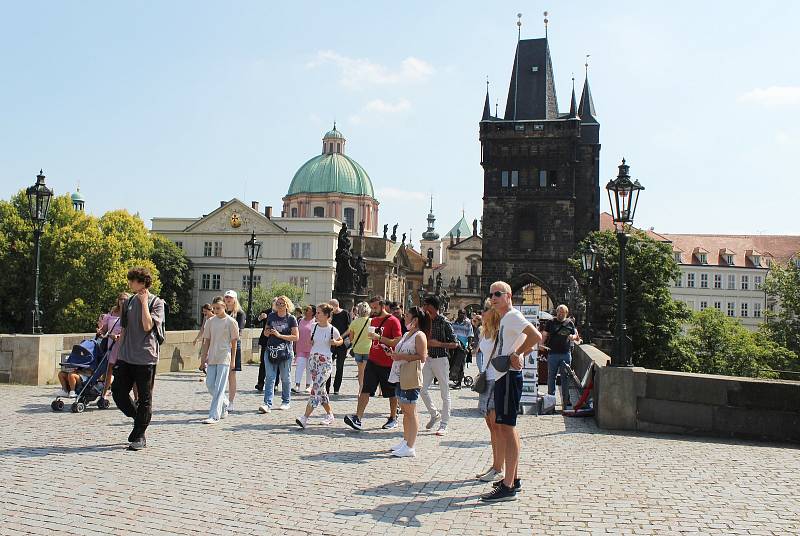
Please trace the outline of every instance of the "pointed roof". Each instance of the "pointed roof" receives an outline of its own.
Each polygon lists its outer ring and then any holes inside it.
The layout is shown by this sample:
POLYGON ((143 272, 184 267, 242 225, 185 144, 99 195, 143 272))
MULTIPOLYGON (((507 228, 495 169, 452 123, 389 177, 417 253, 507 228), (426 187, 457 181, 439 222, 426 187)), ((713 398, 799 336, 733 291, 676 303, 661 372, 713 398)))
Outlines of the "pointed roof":
POLYGON ((574 78, 573 76, 572 83, 572 89, 570 106, 570 110, 568 116, 569 119, 579 119, 577 112, 577 108, 575 92, 574 78))
POLYGON ((547 38, 535 39, 519 40, 515 55, 505 112, 504 119, 509 120, 556 119, 559 117, 552 65, 547 38))
POLYGON ((488 86, 488 84, 487 83, 487 88, 484 107, 482 117, 482 121, 489 120, 491 119, 490 106, 488 86))
POLYGON ((459 230, 461 239, 465 239, 472 236, 472 230, 470 226, 466 220, 463 211, 462 213, 462 217, 450 230, 445 236, 450 238, 450 236, 455 237, 459 236, 459 230))
POLYGON ((587 72, 578 110, 578 114, 580 117, 582 123, 597 123, 595 109, 592 97, 588 80, 588 72, 587 72))

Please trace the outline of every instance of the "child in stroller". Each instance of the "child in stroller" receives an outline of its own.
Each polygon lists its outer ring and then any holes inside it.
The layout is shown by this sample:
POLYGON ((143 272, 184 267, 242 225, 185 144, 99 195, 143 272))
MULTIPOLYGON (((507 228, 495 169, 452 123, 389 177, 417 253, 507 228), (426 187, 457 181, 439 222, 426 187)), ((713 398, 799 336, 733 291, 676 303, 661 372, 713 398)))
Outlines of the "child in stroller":
POLYGON ((109 404, 107 400, 100 398, 102 383, 106 370, 106 357, 103 352, 103 346, 100 338, 85 340, 78 345, 74 346, 66 361, 62 363, 62 369, 59 373, 59 380, 61 384, 61 390, 57 393, 57 397, 51 404, 51 408, 55 411, 63 410, 65 404, 61 397, 77 398, 71 407, 72 413, 79 413, 84 411, 87 404, 99 398, 98 405, 101 409, 107 408, 109 404))

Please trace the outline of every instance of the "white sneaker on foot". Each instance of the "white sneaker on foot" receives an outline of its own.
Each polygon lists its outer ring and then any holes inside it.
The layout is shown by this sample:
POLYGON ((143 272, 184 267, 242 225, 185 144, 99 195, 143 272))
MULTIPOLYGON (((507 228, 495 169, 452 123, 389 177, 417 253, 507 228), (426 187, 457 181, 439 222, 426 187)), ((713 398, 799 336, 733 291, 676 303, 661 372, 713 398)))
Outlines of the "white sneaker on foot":
POLYGON ((259 412, 263 414, 266 414, 271 412, 271 407, 265 404, 263 405, 261 405, 258 409, 259 412))
POLYGON ((279 407, 280 410, 289 410, 290 408, 290 404, 288 403, 282 403, 279 407))
POLYGON ((68 397, 71 398, 76 398, 77 396, 76 392, 75 391, 71 391, 68 393, 68 397))
POLYGON ((441 418, 441 412, 437 412, 431 416, 429 421, 428 422, 425 427, 428 430, 432 429, 436 422, 438 422, 441 418))
POLYGON ((229 403, 227 407, 228 412, 233 413, 235 410, 234 405, 233 403, 229 403))
POLYGON ((326 414, 321 420, 321 424, 324 425, 331 425, 333 424, 335 420, 334 416, 331 412, 330 414, 326 414))
POLYGON ((225 419, 228 415, 229 412, 227 408, 223 408, 223 410, 221 414, 220 419, 225 419))
POLYGON ((393 452, 407 446, 407 443, 405 439, 403 439, 398 443, 390 448, 388 452, 393 452))
POLYGON ((438 436, 444 436, 447 432, 447 427, 448 427, 447 423, 443 422, 442 422, 439 427, 435 434, 438 436))
POLYGON ((203 424, 217 424, 218 422, 218 420, 209 417, 202 421, 203 424))
POLYGON ((406 446, 405 444, 402 448, 395 450, 391 453, 393 456, 400 457, 416 457, 415 448, 406 446))
POLYGON ((303 415, 298 418, 296 418, 296 424, 302 428, 303 429, 305 429, 307 425, 308 418, 307 417, 303 415))
POLYGON ((502 472, 498 471, 491 467, 487 472, 477 476, 478 480, 485 482, 491 482, 496 481, 503 478, 502 472))
POLYGON ((56 393, 56 397, 68 397, 69 395, 69 393, 63 389, 59 389, 56 393))

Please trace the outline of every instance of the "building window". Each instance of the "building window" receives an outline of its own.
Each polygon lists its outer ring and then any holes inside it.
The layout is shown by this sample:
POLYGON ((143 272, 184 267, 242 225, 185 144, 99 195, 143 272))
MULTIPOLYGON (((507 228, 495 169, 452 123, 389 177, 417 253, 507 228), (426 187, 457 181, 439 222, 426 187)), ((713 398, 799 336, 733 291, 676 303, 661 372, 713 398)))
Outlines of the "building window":
POLYGON ((210 290, 211 276, 210 274, 202 274, 201 277, 201 289, 204 290, 210 290))
POLYGON ((512 172, 511 170, 511 187, 517 187, 519 184, 519 173, 517 170, 513 170, 512 172))
POLYGON ((313 216, 316 217, 320 218, 324 217, 324 207, 318 206, 313 208, 313 216))
POLYGON ((181 241, 175 241, 175 244, 178 248, 183 249, 183 242, 181 241))
POLYGON ((216 241, 214 242, 213 255, 215 257, 221 257, 222 255, 222 241, 216 241))
POLYGON ((752 257, 752 262, 754 266, 759 267, 761 266, 761 257, 757 255, 752 257))
POLYGON ((741 290, 749 290, 749 276, 747 275, 742 275, 741 278, 741 290))
POLYGON ((700 253, 699 256, 699 262, 702 264, 708 264, 707 259, 707 253, 700 253))
POLYGON ((501 171, 501 186, 504 187, 508 187, 509 185, 509 172, 507 171, 501 171))
POLYGON ((700 275, 700 288, 707 289, 708 287, 708 274, 704 273, 700 275))
POLYGON ((219 274, 212 274, 211 281, 211 289, 214 290, 220 290, 221 288, 221 275, 219 274))
POLYGON ((290 213, 292 218, 297 218, 298 216, 298 208, 296 207, 292 207, 290 213))
POLYGON ((741 304, 741 317, 748 317, 748 303, 744 302, 742 303, 741 304))
MULTIPOLYGON (((242 289, 249 289, 249 274, 242 275, 242 289)), ((261 287, 261 275, 253 275, 253 287, 261 287)))
POLYGON ((690 288, 694 288, 695 286, 695 274, 693 273, 688 273, 687 276, 687 287, 690 288))
POLYGON ((681 252, 674 252, 674 259, 676 263, 680 264, 682 261, 682 256, 681 252))
POLYGON ((753 313, 753 317, 756 318, 761 318, 762 306, 760 302, 756 302, 755 304, 754 302, 753 313))
POLYGON ((203 256, 208 257, 212 256, 212 242, 209 241, 205 241, 204 244, 203 256))
POLYGON ((310 259, 311 257, 311 243, 305 242, 301 244, 301 258, 306 259, 310 259))
POLYGON ((724 257, 725 262, 729 265, 731 266, 734 265, 734 255, 730 254, 726 254, 724 257))
POLYGON ((681 274, 675 279, 674 284, 674 286, 677 287, 682 287, 683 285, 683 274, 681 274))
POLYGON ((336 144, 336 152, 339 153, 341 152, 341 144, 342 143, 338 142, 336 144))
POLYGON ((290 276, 289 280, 289 284, 303 289, 304 294, 310 294, 310 285, 309 278, 307 277, 290 276))
POLYGON ((686 302, 689 309, 691 310, 695 310, 695 301, 693 300, 689 300, 686 302))
POLYGON ((727 302, 727 316, 730 317, 734 317, 735 315, 735 303, 733 302, 727 302))
POLYGON ((754 278, 754 289, 756 290, 760 290, 763 282, 763 277, 759 275, 755 275, 754 278))
POLYGON ((708 306, 708 303, 705 301, 701 301, 700 304, 700 311, 704 311, 708 306))
POLYGON ((539 187, 544 189, 547 185, 547 171, 545 170, 540 170, 539 173, 539 187))
POLYGON ((721 289, 722 287, 722 275, 720 274, 714 274, 714 289, 721 289))
POLYGON ((721 310, 721 302, 717 301, 715 301, 714 304, 714 308, 717 310, 721 310))
POLYGON ((734 290, 736 287, 736 278, 735 274, 729 274, 727 278, 727 289, 730 290, 734 290))
POLYGON ((349 208, 344 208, 343 213, 344 218, 345 222, 349 229, 354 229, 355 225, 355 209, 347 207, 349 208))

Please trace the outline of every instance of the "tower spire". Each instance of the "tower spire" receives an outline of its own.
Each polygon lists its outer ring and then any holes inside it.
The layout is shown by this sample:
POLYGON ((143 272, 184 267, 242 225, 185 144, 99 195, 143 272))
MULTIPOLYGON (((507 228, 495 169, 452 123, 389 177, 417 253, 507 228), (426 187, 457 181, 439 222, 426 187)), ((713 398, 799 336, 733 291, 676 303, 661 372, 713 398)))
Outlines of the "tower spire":
POLYGON ((487 75, 486 86, 486 93, 484 107, 483 111, 482 120, 487 120, 491 119, 490 107, 489 94, 489 81, 487 75))
POLYGON ((427 229, 422 235, 423 240, 439 240, 439 235, 435 231, 434 227, 435 221, 435 217, 433 213, 433 197, 431 194, 431 200, 430 211, 427 217, 427 229))
POLYGON ((515 61, 514 92, 513 115, 513 120, 516 121, 517 111, 518 85, 519 71, 520 40, 521 42, 521 30, 522 22, 521 24, 522 13, 518 13, 517 16, 518 36, 518 40, 515 61))
POLYGON ((570 109, 568 117, 570 119, 575 119, 579 118, 577 114, 577 108, 575 90, 575 79, 573 74, 572 79, 572 91, 571 98, 570 109))
POLYGON ((577 113, 580 118, 582 123, 596 123, 596 114, 588 79, 589 54, 586 55, 585 70, 585 80, 577 113))

